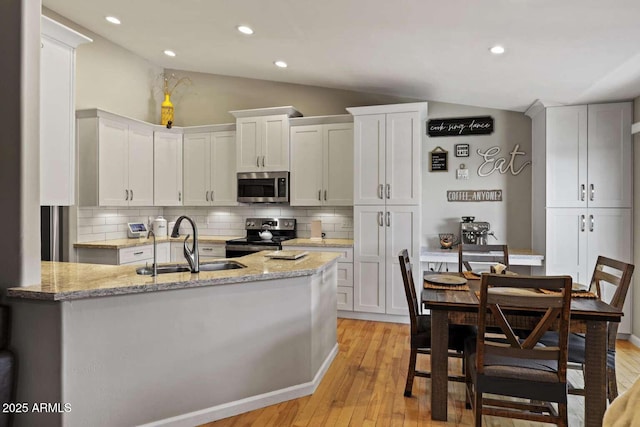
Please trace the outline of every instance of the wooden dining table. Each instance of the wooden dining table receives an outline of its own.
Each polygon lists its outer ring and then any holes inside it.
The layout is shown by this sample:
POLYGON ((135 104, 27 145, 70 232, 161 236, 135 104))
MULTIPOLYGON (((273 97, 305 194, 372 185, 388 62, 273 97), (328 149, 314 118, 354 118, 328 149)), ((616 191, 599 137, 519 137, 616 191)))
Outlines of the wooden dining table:
MULTIPOLYGON (((467 280, 469 290, 456 290, 424 288, 421 293, 421 300, 424 308, 431 310, 432 345, 431 352, 431 411, 433 420, 447 421, 448 380, 448 324, 477 325, 479 300, 476 293, 480 288, 480 280, 467 280)), ((584 333, 586 337, 585 384, 585 401, 584 426, 589 427, 600 427, 607 404, 606 369, 607 343, 607 322, 620 322, 623 313, 601 300, 574 297, 571 304, 570 332, 584 333)), ((533 311, 520 311, 509 315, 509 322, 523 329, 532 329, 541 313, 533 311)), ((488 318, 488 325, 497 325, 488 318)), ((458 273, 446 273, 450 275, 462 275, 458 273)))

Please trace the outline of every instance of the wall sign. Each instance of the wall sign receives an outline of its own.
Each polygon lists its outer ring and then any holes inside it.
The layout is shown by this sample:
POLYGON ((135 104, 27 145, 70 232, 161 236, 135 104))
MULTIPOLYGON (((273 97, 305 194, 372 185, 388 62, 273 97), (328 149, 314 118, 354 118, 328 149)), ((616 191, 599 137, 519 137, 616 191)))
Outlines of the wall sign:
POLYGON ((516 168, 515 164, 517 156, 526 155, 526 153, 519 150, 519 144, 516 144, 510 154, 509 162, 507 163, 507 158, 502 157, 497 159, 497 157, 501 150, 499 146, 496 146, 489 148, 484 152, 480 149, 476 150, 478 154, 483 157, 484 161, 479 167, 477 172, 479 176, 484 177, 490 175, 494 172, 497 171, 502 174, 509 172, 515 176, 519 174, 524 170, 526 166, 531 165, 531 161, 524 162, 520 167, 516 168))
POLYGON ((447 191, 447 201, 452 202, 497 202, 502 201, 502 190, 457 190, 453 191, 449 190, 451 191, 447 191))
POLYGON ((447 164, 447 158, 448 152, 440 147, 439 146, 430 152, 430 171, 434 172, 437 171, 448 171, 447 164))
POLYGON ((427 122, 427 134, 431 137, 454 136, 477 135, 484 135, 493 133, 494 129, 494 119, 490 116, 482 116, 478 117, 455 118, 443 119, 432 119, 427 122))
POLYGON ((469 144, 457 144, 453 147, 455 147, 455 156, 458 157, 469 157, 469 144))

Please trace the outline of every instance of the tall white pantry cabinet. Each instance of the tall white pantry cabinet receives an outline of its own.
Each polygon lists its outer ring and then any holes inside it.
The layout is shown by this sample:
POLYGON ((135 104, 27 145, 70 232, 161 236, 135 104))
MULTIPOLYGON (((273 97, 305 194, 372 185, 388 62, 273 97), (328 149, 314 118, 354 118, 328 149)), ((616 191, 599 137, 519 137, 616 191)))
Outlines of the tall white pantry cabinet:
MULTIPOLYGON (((408 315, 408 309, 398 259, 399 250, 407 249, 414 263, 419 263, 421 178, 421 148, 424 143, 427 112, 427 103, 406 103, 408 104, 347 108, 354 117, 354 279, 354 311, 399 315, 408 315)), ((414 270, 414 282, 420 285, 419 268, 414 270)))
MULTIPOLYGON (((542 274, 570 274, 575 282, 588 286, 598 255, 631 263, 633 259, 632 236, 632 191, 633 173, 631 127, 632 106, 630 102, 604 104, 549 107, 535 105, 526 113, 532 117, 532 155, 533 159, 532 190, 532 249, 545 255, 545 265, 534 272, 542 274)), ((632 288, 630 286, 624 309, 625 314, 618 331, 622 334, 631 334, 631 316, 632 288)), ((613 290, 605 289, 605 299, 613 290)))

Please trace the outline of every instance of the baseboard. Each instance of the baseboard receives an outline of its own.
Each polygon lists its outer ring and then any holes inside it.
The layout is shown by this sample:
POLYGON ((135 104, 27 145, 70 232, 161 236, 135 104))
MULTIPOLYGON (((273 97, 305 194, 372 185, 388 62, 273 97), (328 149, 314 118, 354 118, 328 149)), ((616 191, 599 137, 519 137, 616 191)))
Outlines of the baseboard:
POLYGON ((385 322, 390 323, 397 323, 410 324, 409 315, 395 315, 374 313, 370 313, 338 310, 338 317, 351 319, 362 320, 385 322))
POLYGON ((640 338, 632 334, 631 336, 630 334, 629 340, 633 345, 639 348, 640 348, 640 338))
POLYGON ((312 394, 316 390, 325 374, 338 352, 338 345, 337 342, 325 359, 312 381, 235 401, 161 420, 156 421, 138 426, 139 427, 190 427, 222 419, 293 399, 298 398, 312 394))

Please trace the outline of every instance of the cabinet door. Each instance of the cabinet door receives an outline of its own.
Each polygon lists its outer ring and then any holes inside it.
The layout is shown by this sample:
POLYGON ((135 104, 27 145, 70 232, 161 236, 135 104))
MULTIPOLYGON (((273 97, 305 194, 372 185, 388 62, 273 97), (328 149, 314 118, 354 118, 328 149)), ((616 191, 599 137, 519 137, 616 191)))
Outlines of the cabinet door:
POLYGON ((73 132, 74 116, 74 48, 45 36, 42 39, 41 51, 40 94, 40 205, 74 205, 75 169, 75 156, 73 132))
POLYGON ((421 196, 420 190, 421 186, 421 126, 419 114, 415 111, 405 113, 386 114, 386 148, 384 194, 387 205, 419 205, 421 196))
POLYGON ((323 203, 328 206, 353 205, 354 159, 354 151, 353 124, 349 123, 342 124, 330 124, 324 125, 323 134, 324 132, 323 159, 323 203))
POLYGON ((290 167, 289 160, 289 121, 286 115, 278 115, 274 116, 269 116, 261 117, 262 123, 261 146, 260 170, 265 171, 289 171, 290 167))
MULTIPOLYGON (((211 137, 211 133, 199 133, 195 134, 185 134, 183 143, 184 165, 184 193, 183 206, 201 206, 210 205, 210 183, 211 165, 210 161, 211 155, 210 151, 211 137)), ((235 164, 235 156, 233 161, 235 164)))
POLYGON ((99 206, 124 206, 128 205, 128 193, 124 193, 128 188, 129 155, 128 154, 128 125, 114 121, 105 119, 100 119, 98 129, 99 146, 98 150, 99 168, 98 176, 99 188, 99 206))
POLYGON ((173 133, 161 132, 155 132, 154 137, 154 204, 157 206, 182 206, 182 135, 173 133))
POLYGON ((588 269, 587 237, 588 230, 586 209, 570 208, 548 208, 547 213, 547 237, 545 266, 547 275, 571 275, 575 282, 587 285, 590 281, 591 273, 588 269))
POLYGON ((235 161, 236 157, 236 137, 234 131, 225 131, 211 133, 211 156, 210 160, 211 168, 211 181, 209 198, 213 205, 230 206, 237 205, 237 184, 236 165, 235 161))
POLYGON ((355 311, 379 313, 385 313, 385 241, 384 206, 354 206, 354 285, 353 306, 355 311))
POLYGON ((398 255, 402 249, 407 249, 414 266, 413 273, 417 296, 420 295, 421 286, 420 273, 420 255, 419 251, 420 243, 419 225, 420 221, 420 206, 387 206, 385 217, 386 251, 386 314, 408 315, 408 307, 400 268, 398 255))
POLYGON ((547 207, 587 207, 587 106, 572 106, 570 107, 553 107, 547 109, 546 122, 546 162, 547 166, 546 181, 547 207))
POLYGON ((260 146, 261 140, 260 135, 260 131, 262 120, 258 117, 252 118, 238 118, 236 124, 236 164, 238 172, 252 172, 261 170, 260 161, 261 151, 260 146))
POLYGON ((323 135, 323 129, 322 125, 309 125, 307 126, 296 126, 291 128, 291 174, 290 189, 291 193, 290 202, 290 206, 318 206, 322 204, 323 135))
POLYGON ((363 115, 354 117, 354 205, 379 205, 385 203, 382 192, 385 179, 385 114, 377 115, 363 115))
MULTIPOLYGON (((587 272, 592 275, 598 255, 600 255, 627 263, 633 263, 632 256, 631 243, 633 236, 631 224, 631 209, 588 209, 587 226, 588 230, 587 237, 588 257, 587 272)), ((633 295, 631 294, 633 286, 630 286, 623 309, 625 314, 622 319, 618 329, 618 333, 631 333, 632 321, 632 305, 633 295)), ((610 285, 603 287, 604 301, 610 301, 615 291, 615 286, 610 285)))
POLYGON ((167 263, 171 261, 170 258, 170 244, 169 242, 166 242, 162 243, 157 243, 157 250, 156 257, 157 263, 167 263))
POLYGON ((128 174, 129 206, 153 206, 153 180, 154 162, 152 154, 154 150, 153 143, 153 131, 149 128, 139 128, 130 126, 128 137, 128 163, 129 167, 128 174))
POLYGON ((632 207, 632 180, 633 176, 632 163, 631 118, 631 103, 626 102, 588 106, 588 207, 632 207))

